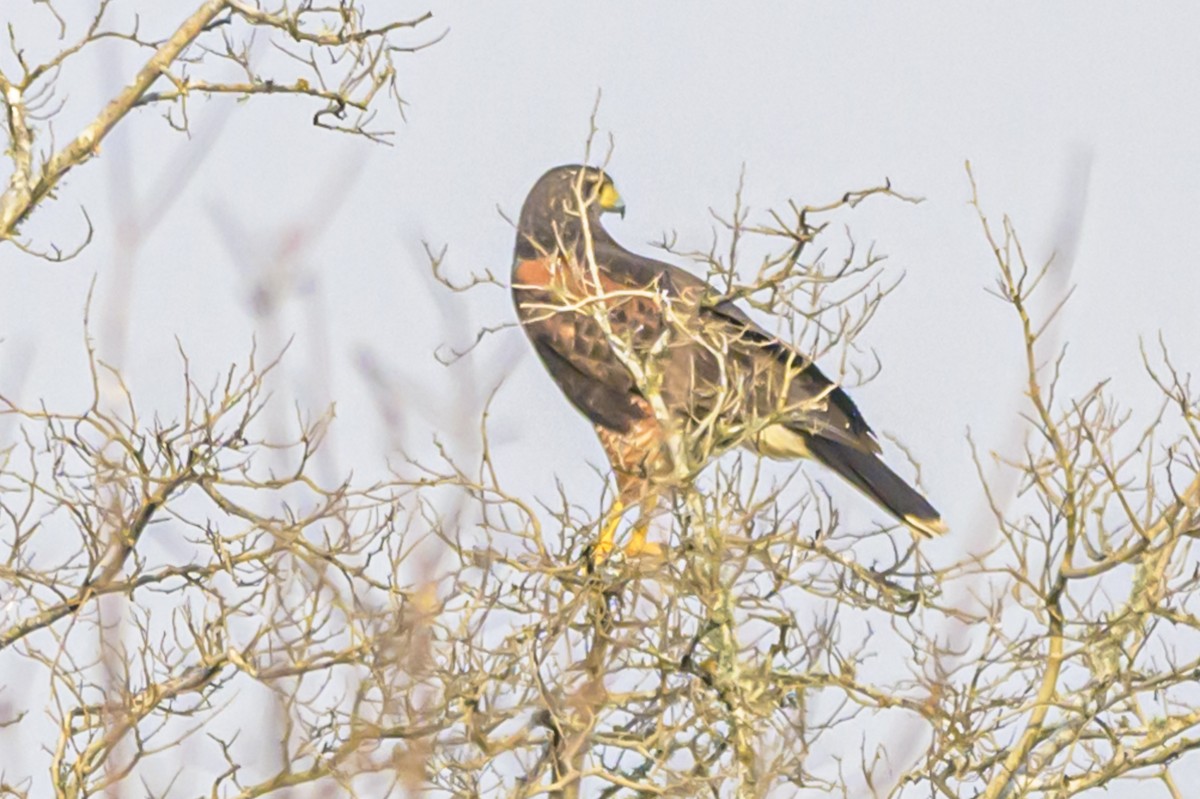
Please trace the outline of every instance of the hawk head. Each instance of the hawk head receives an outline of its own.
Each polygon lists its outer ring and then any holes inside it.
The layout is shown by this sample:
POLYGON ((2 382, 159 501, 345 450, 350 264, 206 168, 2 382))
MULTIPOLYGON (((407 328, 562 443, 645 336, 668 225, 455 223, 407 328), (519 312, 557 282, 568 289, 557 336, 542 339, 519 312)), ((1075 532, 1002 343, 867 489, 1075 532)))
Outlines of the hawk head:
POLYGON ((624 216, 625 206, 610 177, 602 169, 581 165, 566 165, 551 169, 540 177, 529 193, 522 208, 518 226, 518 257, 537 257, 554 251, 562 246, 573 248, 580 241, 582 232, 581 217, 586 214, 589 230, 594 239, 608 236, 600 222, 601 214, 613 211, 624 216))

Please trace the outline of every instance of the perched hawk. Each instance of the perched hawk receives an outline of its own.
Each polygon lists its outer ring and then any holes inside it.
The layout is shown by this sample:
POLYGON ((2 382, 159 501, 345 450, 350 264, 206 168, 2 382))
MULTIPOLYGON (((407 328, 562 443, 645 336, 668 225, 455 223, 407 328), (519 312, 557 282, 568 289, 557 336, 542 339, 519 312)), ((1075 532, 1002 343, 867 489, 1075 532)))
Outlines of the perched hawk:
POLYGON ((569 399, 594 425, 616 475, 620 495, 600 533, 594 556, 603 558, 612 550, 614 534, 626 505, 641 503, 642 516, 625 551, 634 553, 657 548, 645 541, 647 518, 661 490, 691 477, 714 455, 739 444, 776 459, 811 458, 825 464, 918 534, 932 536, 947 530, 936 509, 883 462, 871 429, 847 394, 823 374, 812 361, 768 333, 699 278, 682 269, 635 254, 619 245, 602 226, 601 214, 626 210, 610 178, 598 169, 575 165, 553 168, 539 179, 524 202, 519 221, 511 284, 519 320, 548 371, 569 399))

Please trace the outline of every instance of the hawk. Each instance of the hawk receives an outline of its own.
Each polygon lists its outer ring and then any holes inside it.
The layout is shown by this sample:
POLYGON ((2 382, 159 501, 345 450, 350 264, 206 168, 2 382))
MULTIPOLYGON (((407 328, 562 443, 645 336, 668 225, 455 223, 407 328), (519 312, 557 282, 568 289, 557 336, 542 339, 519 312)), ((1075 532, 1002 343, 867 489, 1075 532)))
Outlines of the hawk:
POLYGON ((612 551, 615 532, 625 509, 636 502, 642 510, 625 551, 631 555, 659 549, 645 540, 649 517, 662 491, 692 477, 711 457, 741 445, 773 459, 812 458, 834 471, 917 534, 930 537, 947 531, 937 510, 884 463, 870 427, 848 395, 805 356, 757 325, 748 315, 697 276, 675 266, 638 255, 617 243, 601 223, 603 213, 624 213, 625 206, 610 177, 601 169, 569 164, 546 171, 529 192, 519 217, 512 273, 512 292, 519 320, 546 369, 570 401, 593 424, 615 474, 619 494, 601 528, 592 557, 603 559, 612 551))

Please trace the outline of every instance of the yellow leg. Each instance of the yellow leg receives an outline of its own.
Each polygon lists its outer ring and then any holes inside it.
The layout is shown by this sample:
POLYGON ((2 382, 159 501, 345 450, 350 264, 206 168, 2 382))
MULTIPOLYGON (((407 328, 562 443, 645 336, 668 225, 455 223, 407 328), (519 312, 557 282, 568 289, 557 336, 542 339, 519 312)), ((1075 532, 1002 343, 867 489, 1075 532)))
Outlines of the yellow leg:
POLYGON ((614 541, 616 532, 620 524, 625 505, 618 499, 609 510, 607 516, 601 528, 597 542, 593 550, 592 560, 597 563, 605 561, 614 548, 614 541))

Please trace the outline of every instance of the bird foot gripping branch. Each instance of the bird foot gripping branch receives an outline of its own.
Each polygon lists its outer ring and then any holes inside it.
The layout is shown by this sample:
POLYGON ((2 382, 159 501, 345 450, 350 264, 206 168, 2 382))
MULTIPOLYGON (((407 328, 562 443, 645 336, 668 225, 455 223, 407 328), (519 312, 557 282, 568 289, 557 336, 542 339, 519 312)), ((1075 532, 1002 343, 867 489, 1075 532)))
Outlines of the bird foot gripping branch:
POLYGON ((593 568, 619 558, 620 560, 633 559, 650 562, 658 562, 666 559, 667 551, 665 547, 657 543, 647 540, 649 524, 648 518, 641 518, 635 524, 631 532, 630 539, 623 548, 617 551, 615 540, 625 507, 618 499, 609 511, 601 527, 597 541, 588 554, 589 565, 593 568))

